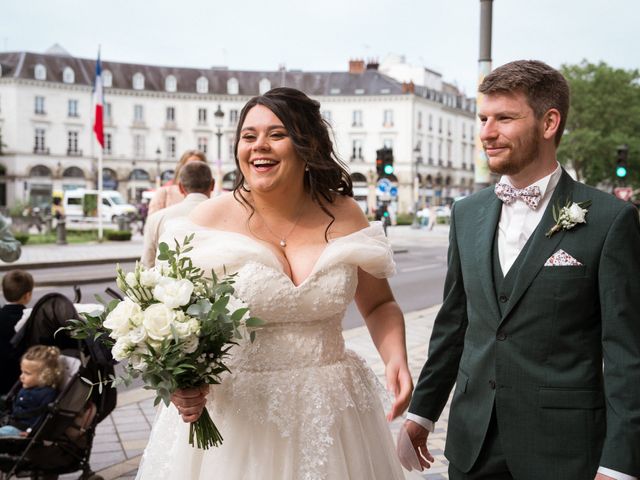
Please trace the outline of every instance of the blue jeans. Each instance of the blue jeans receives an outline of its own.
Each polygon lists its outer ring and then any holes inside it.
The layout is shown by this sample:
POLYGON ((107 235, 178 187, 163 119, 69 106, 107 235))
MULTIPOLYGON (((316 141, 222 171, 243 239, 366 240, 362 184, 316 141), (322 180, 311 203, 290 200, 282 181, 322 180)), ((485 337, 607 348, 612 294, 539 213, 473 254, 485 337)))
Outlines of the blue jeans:
POLYGON ((20 436, 23 431, 15 427, 10 425, 5 425, 7 426, 0 427, 0 437, 7 437, 20 436))

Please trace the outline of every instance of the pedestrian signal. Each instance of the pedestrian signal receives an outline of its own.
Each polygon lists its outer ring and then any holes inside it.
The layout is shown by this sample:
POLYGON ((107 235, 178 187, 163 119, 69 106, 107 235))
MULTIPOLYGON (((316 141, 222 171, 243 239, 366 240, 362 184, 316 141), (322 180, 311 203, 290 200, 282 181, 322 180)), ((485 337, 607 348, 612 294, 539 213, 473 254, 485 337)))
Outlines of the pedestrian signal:
POLYGON ((626 177, 628 172, 627 167, 628 149, 628 145, 622 145, 617 148, 617 162, 615 172, 617 177, 621 179, 626 177))

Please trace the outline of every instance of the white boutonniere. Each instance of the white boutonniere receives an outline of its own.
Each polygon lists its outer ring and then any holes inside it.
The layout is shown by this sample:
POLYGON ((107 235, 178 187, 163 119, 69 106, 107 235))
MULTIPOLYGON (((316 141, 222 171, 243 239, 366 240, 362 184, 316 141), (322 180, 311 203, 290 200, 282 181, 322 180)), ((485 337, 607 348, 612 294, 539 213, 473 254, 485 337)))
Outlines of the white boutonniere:
POLYGON ((570 230, 578 224, 581 223, 586 223, 586 215, 588 211, 587 207, 591 206, 591 201, 577 202, 567 201, 566 205, 561 208, 557 205, 553 207, 553 215, 556 223, 546 234, 547 237, 551 237, 555 233, 561 230, 570 230))

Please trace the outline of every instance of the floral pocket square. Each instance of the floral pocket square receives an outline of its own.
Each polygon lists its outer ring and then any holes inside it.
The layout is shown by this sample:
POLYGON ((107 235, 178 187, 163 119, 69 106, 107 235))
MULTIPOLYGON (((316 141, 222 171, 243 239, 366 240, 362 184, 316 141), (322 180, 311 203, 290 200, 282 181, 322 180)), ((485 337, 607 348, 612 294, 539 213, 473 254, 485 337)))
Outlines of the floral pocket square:
POLYGON ((583 264, 566 252, 564 250, 560 249, 551 256, 547 260, 544 265, 545 267, 566 266, 580 266, 583 264))

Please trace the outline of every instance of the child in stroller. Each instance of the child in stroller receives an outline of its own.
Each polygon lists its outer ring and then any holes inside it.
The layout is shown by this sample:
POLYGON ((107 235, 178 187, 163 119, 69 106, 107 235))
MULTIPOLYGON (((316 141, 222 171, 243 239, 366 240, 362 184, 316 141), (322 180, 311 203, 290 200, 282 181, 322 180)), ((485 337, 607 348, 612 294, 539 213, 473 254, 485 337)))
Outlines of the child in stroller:
POLYGON ((7 425, 0 427, 0 436, 26 436, 33 426, 39 423, 47 409, 48 404, 56 400, 63 377, 63 371, 60 361, 60 350, 53 346, 33 346, 23 355, 20 364, 21 371, 20 380, 22 386, 14 400, 12 411, 7 425))
MULTIPOLYGON (((65 330, 55 333, 72 318, 80 318, 72 302, 61 294, 52 293, 44 296, 35 304, 31 314, 21 330, 17 333, 12 342, 18 352, 24 352, 32 345, 39 344, 58 347, 62 352, 61 358, 65 364, 65 378, 59 394, 53 403, 49 404, 44 416, 25 437, 0 437, 0 472, 5 472, 5 476, 0 475, 0 479, 13 476, 46 479, 54 479, 61 474, 81 471, 79 479, 100 479, 91 469, 89 463, 95 430, 98 423, 108 416, 116 405, 117 391, 112 388, 91 388, 82 378, 86 378, 94 382, 107 378, 114 373, 113 360, 108 349, 92 339, 80 341, 71 339, 65 330)), ((17 383, 11 391, 7 400, 12 401, 22 384, 17 383)))

